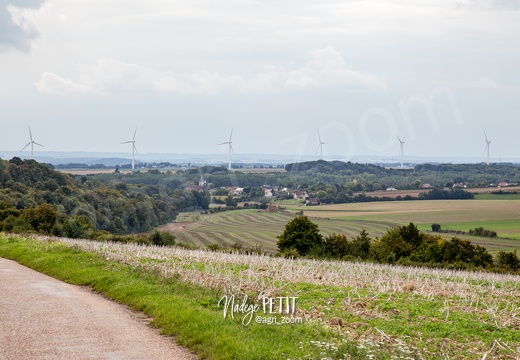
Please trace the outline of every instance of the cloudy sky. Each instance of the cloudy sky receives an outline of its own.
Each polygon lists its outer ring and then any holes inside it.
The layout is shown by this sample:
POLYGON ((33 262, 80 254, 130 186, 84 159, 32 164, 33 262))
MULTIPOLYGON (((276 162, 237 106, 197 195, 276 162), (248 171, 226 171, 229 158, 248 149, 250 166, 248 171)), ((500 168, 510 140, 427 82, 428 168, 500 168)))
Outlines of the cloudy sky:
POLYGON ((130 140, 137 126, 137 147, 140 153, 226 153, 226 147, 216 145, 227 140, 232 128, 235 153, 314 154, 318 144, 318 129, 325 144, 322 152, 348 158, 363 155, 398 156, 399 143, 395 136, 405 137, 405 156, 464 156, 484 158, 485 132, 491 141, 491 158, 519 158, 518 139, 520 131, 520 0, 424 0, 307 1, 203 0, 182 1, 172 0, 0 0, 0 150, 20 150, 28 141, 30 125, 35 141, 45 145, 46 151, 128 151, 122 141, 130 140))

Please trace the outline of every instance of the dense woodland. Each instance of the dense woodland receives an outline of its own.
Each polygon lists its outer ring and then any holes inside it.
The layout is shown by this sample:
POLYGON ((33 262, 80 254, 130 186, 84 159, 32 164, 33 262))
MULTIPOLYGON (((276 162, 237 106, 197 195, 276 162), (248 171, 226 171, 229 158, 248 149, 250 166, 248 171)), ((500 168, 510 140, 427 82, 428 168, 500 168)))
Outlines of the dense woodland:
POLYGON ((15 157, 9 161, 0 160, 0 229, 7 231, 33 231, 57 235, 75 235, 91 231, 108 232, 118 234, 146 231, 174 219, 179 211, 207 208, 209 204, 209 194, 186 191, 168 183, 154 184, 126 182, 112 178, 108 181, 103 181, 96 177, 75 177, 55 171, 48 165, 40 164, 33 160, 24 160, 15 157))

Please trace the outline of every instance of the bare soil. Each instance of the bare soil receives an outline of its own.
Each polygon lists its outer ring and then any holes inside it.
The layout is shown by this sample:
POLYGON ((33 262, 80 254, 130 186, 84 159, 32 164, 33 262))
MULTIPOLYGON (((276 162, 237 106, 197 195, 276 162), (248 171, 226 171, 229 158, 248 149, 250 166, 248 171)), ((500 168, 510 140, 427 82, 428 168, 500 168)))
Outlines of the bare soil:
POLYGON ((157 230, 161 231, 165 231, 174 234, 182 232, 187 230, 191 228, 198 223, 194 222, 187 222, 179 223, 175 222, 171 222, 157 228, 157 230))

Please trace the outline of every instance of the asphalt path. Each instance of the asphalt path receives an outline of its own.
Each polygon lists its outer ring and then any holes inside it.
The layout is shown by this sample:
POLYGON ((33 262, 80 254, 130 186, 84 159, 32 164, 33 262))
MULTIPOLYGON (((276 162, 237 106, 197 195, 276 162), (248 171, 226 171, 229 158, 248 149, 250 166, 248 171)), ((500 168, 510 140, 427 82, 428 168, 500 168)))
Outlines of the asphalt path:
POLYGON ((0 359, 12 360, 49 359, 109 359, 113 360, 162 359, 172 360, 197 359, 197 357, 178 345, 170 338, 162 336, 147 325, 143 319, 126 308, 86 289, 65 283, 20 265, 16 262, 0 258, 0 359))

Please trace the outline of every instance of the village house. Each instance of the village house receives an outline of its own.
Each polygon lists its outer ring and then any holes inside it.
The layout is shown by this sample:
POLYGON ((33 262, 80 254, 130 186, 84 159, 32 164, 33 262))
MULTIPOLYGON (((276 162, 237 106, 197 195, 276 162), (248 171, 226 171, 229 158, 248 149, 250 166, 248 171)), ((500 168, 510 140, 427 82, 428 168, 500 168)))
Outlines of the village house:
POLYGON ((290 195, 292 195, 294 199, 303 200, 308 197, 308 194, 304 191, 296 190, 294 190, 290 192, 290 195))

